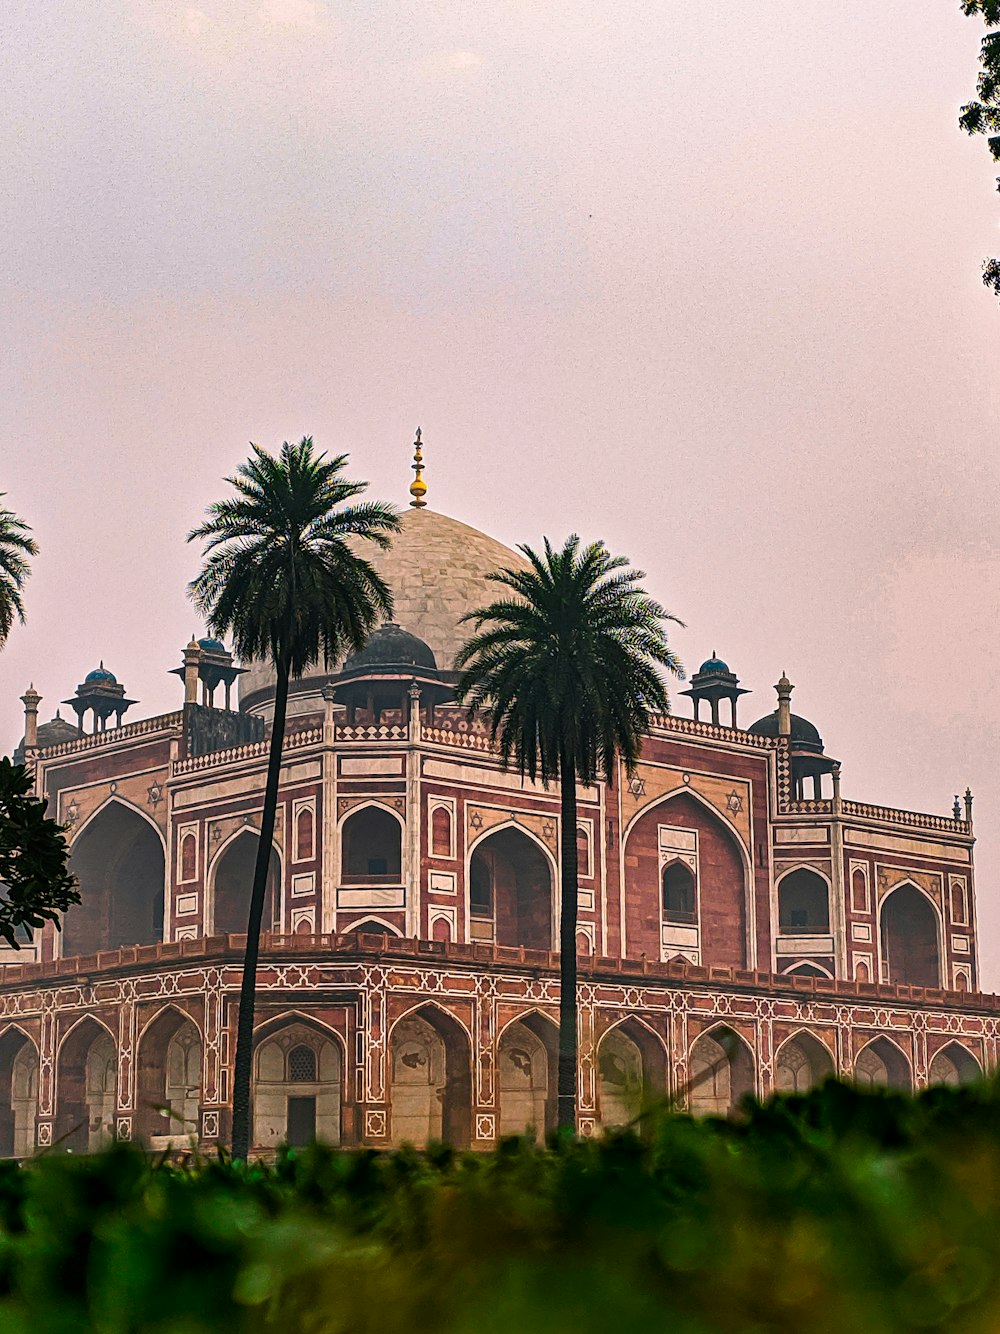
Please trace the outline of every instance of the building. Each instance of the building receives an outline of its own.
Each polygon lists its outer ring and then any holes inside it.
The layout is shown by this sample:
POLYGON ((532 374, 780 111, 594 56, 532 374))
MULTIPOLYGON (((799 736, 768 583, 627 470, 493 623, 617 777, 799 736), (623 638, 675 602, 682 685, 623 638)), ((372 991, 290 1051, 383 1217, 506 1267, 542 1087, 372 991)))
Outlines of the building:
MULTIPOLYGON (((313 1137, 375 1146, 440 1138, 485 1148, 501 1134, 554 1122, 557 1013, 558 794, 504 771, 484 731, 453 703, 451 663, 464 633, 458 618, 492 596, 486 573, 521 558, 485 535, 422 506, 409 509, 393 549, 376 557, 396 596, 396 619, 336 671, 293 682, 259 978, 252 1140, 260 1150, 313 1137)), ((803 1089, 830 1073, 903 1088, 969 1079, 997 1061, 998 1001, 978 991, 971 795, 949 815, 920 814, 849 800, 815 725, 791 712, 792 685, 781 676, 775 709, 745 728, 737 717, 744 688, 714 652, 690 681, 691 715, 657 719, 635 775, 579 791, 580 1131, 630 1120, 646 1096, 667 1096, 698 1111, 726 1112, 746 1090, 803 1089)), ((54 1143, 85 1150, 115 1135, 160 1145, 195 1134, 205 1145, 227 1135, 242 943, 265 776, 272 679, 260 664, 241 670, 219 642, 202 638, 182 653, 183 704, 175 712, 128 724, 126 690, 102 664, 67 702, 79 721, 38 724, 39 695, 26 691, 24 753, 70 838, 84 900, 56 930, 4 954, 0 979, 0 1152, 19 1155, 54 1143)))

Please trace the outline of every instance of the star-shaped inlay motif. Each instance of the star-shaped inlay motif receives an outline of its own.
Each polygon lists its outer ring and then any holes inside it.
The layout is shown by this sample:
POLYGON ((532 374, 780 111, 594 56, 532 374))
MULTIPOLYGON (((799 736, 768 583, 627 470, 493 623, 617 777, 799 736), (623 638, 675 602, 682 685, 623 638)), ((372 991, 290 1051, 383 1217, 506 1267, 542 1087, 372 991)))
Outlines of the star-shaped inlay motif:
POLYGON ((555 829, 554 822, 550 819, 543 820, 542 829, 543 836, 548 839, 554 835, 555 829))
POLYGON ((474 811, 470 817, 470 824, 473 829, 478 830, 482 828, 483 823, 482 814, 478 811, 474 811))
POLYGON ((645 780, 639 776, 635 776, 629 782, 629 789, 634 798, 645 795, 645 780))
POLYGON ((147 798, 148 804, 154 808, 158 805, 162 798, 162 786, 154 781, 147 790, 147 798))
POLYGON ((740 813, 743 808, 743 799, 734 789, 727 798, 727 805, 731 813, 735 815, 740 813))

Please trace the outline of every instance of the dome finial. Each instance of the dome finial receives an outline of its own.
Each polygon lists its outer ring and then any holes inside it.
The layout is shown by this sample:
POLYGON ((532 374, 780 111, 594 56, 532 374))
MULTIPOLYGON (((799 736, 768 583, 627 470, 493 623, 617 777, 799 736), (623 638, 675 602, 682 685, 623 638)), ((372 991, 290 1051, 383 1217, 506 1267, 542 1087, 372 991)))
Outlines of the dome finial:
POLYGON ((415 435, 414 448, 414 460, 412 467, 416 475, 409 488, 410 493, 413 498, 410 503, 410 507, 417 508, 427 507, 424 497, 428 488, 422 477, 424 467, 421 436, 421 428, 417 427, 415 435))

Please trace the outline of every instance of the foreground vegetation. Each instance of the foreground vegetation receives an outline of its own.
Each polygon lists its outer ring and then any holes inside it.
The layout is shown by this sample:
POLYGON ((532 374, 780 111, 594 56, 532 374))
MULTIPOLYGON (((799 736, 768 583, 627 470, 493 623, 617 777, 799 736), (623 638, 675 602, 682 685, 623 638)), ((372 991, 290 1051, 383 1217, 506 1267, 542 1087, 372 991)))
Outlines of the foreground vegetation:
POLYGON ((628 1133, 538 1150, 522 1141, 507 1141, 493 1154, 339 1152, 321 1148, 283 1156, 273 1168, 203 1160, 179 1166, 149 1161, 124 1145, 92 1158, 50 1155, 0 1170, 0 1330, 14 1334, 156 1331, 166 1334, 277 1330, 290 1334, 533 1334, 629 1334, 663 1329, 682 1334, 925 1330, 994 1331, 1000 1324, 1000 1092, 996 1085, 933 1090, 919 1098, 860 1092, 832 1082, 812 1094, 750 1108, 739 1125, 664 1115, 644 1140, 628 1133))

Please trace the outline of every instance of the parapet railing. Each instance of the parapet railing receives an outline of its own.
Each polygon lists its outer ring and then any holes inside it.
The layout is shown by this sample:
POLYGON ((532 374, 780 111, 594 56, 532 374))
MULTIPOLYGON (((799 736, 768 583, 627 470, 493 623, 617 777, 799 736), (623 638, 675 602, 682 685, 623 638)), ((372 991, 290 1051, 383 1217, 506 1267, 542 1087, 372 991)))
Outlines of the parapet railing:
POLYGON ((183 722, 183 712, 175 712, 126 724, 95 733, 82 735, 76 739, 40 749, 37 755, 44 760, 92 749, 162 732, 172 732, 180 729, 183 722))
POLYGON ((972 834, 972 827, 968 821, 945 816, 903 810, 849 800, 843 800, 842 805, 842 814, 846 817, 901 825, 907 827, 968 836, 972 834))
MULTIPOLYGON (((266 739, 261 741, 213 751, 203 755, 175 761, 172 770, 174 777, 235 763, 267 757, 270 742, 266 739)), ((319 743, 323 740, 323 728, 310 728, 289 734, 284 741, 282 754, 319 743)))
MULTIPOLYGON (((884 1007, 892 1002, 962 1011, 998 1013, 1000 997, 988 993, 951 991, 908 984, 799 976, 725 966, 603 956, 579 956, 578 967, 582 977, 633 986, 638 978, 650 986, 680 984, 813 996, 818 1000, 829 998, 831 1005, 848 998, 855 1003, 884 1007)), ((478 942, 462 943, 396 937, 385 934, 330 934, 306 936, 288 933, 263 933, 260 953, 272 964, 285 956, 317 955, 323 961, 335 956, 377 957, 416 964, 427 962, 439 969, 442 963, 525 968, 558 976, 559 954, 551 951, 478 942)), ((0 964, 0 986, 17 987, 35 981, 53 981, 65 984, 97 985, 118 969, 223 958, 236 968, 244 957, 245 935, 227 935, 121 948, 84 956, 20 964, 0 964)))

